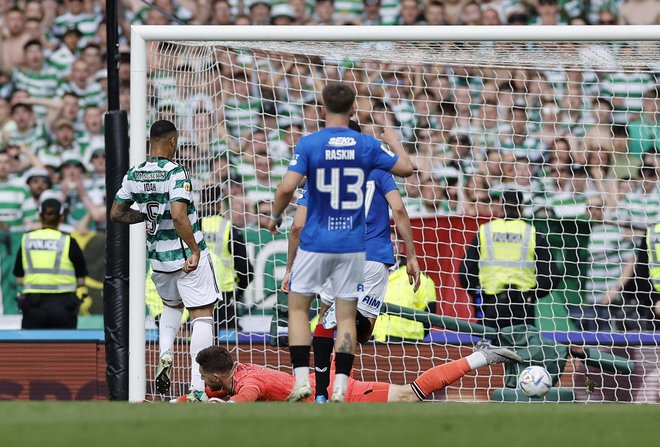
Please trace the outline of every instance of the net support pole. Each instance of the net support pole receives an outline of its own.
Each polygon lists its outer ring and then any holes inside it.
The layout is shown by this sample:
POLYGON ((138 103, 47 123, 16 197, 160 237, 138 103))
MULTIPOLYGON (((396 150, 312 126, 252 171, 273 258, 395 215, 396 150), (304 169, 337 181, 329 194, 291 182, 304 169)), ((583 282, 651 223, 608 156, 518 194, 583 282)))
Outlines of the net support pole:
MULTIPOLYGON (((111 222, 108 217, 106 237, 106 271, 104 283, 104 322, 106 357, 106 377, 110 400, 128 400, 128 348, 129 332, 128 324, 129 312, 128 289, 129 276, 128 263, 128 249, 129 231, 126 225, 111 222)), ((114 196, 121 186, 122 178, 128 168, 128 125, 125 111, 113 110, 105 114, 105 142, 107 162, 106 184, 107 198, 107 215, 109 215, 114 196)))
POLYGON ((108 396, 110 400, 128 400, 128 245, 129 235, 127 226, 110 222, 109 215, 114 196, 121 185, 122 178, 128 167, 128 128, 126 111, 119 111, 118 52, 118 35, 117 4, 116 0, 107 0, 107 45, 108 97, 108 112, 105 116, 105 148, 107 159, 106 186, 106 218, 107 222, 105 260, 106 267, 104 285, 104 300, 103 304, 106 360, 106 379, 108 387, 108 396))
MULTIPOLYGON (((130 254, 129 269, 130 273, 129 296, 129 402, 139 402, 144 400, 146 392, 145 341, 145 298, 144 294, 146 270, 146 233, 144 224, 135 224, 130 227, 130 254)), ((130 151, 129 162, 131 166, 141 163, 146 159, 146 124, 145 119, 147 111, 147 57, 145 40, 133 29, 131 36, 131 90, 142 93, 131 95, 130 134, 130 151)))

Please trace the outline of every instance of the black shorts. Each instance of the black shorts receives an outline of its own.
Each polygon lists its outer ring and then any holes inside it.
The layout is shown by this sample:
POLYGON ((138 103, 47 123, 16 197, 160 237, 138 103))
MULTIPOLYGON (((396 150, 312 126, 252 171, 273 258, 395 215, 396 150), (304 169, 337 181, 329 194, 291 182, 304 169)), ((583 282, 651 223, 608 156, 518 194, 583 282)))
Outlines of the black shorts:
POLYGON ((24 294, 19 303, 23 315, 22 324, 22 329, 76 329, 77 325, 77 316, 81 301, 76 296, 74 292, 50 294, 40 293, 32 293, 24 294))
POLYGON ((512 289, 497 295, 491 295, 483 294, 482 297, 481 309, 483 316, 481 324, 496 329, 498 331, 506 327, 517 325, 535 325, 535 302, 527 298, 524 293, 514 289, 512 289))

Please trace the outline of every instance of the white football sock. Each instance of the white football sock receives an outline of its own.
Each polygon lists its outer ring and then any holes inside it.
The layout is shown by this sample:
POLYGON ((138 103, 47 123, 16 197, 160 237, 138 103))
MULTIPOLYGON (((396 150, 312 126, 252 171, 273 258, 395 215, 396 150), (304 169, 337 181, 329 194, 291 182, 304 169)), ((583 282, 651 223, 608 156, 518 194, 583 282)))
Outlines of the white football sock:
POLYGON ((172 351, 173 349, 174 342, 180 328, 183 309, 180 309, 164 306, 159 321, 159 347, 160 355, 168 351, 172 351))
POLYGON ((474 370, 488 365, 485 354, 477 351, 467 356, 466 358, 471 369, 474 370))
POLYGON ((213 344, 213 317, 200 317, 192 320, 192 331, 190 345, 191 367, 191 388, 197 391, 203 391, 205 388, 204 382, 201 377, 201 374, 199 370, 199 365, 196 361, 196 357, 199 351, 213 344))
POLYGON ((298 368, 294 368, 294 373, 295 381, 297 385, 309 383, 310 382, 309 377, 309 367, 296 367, 298 368))
POLYGON ((344 393, 346 392, 347 386, 349 376, 344 374, 339 374, 339 373, 335 375, 335 379, 333 387, 333 393, 336 391, 340 391, 344 393))

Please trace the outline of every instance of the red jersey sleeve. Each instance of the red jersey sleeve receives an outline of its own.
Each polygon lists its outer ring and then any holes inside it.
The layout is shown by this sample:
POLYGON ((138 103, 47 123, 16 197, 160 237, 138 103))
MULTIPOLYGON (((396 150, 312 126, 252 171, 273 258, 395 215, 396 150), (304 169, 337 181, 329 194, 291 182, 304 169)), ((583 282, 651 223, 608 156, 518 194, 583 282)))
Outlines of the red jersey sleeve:
POLYGON ((247 377, 242 380, 239 388, 235 394, 229 400, 236 402, 253 402, 259 400, 264 400, 265 392, 262 381, 256 377, 247 377))
POLYGON ((292 389, 295 379, 289 374, 279 371, 250 364, 238 364, 234 374, 234 382, 235 390, 231 400, 235 402, 274 401, 285 401, 292 389))

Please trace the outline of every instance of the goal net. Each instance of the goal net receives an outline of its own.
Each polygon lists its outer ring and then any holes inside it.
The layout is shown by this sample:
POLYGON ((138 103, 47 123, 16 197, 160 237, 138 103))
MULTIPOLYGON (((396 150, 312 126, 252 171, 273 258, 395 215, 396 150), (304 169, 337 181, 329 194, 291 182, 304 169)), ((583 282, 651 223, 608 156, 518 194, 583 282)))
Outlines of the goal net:
MULTIPOLYGON (((237 270, 238 290, 228 320, 224 309, 216 315, 216 342, 229 348, 237 360, 291 371, 286 342, 286 296, 280 288, 286 262, 287 232, 296 208, 293 203, 287 211, 281 236, 272 236, 265 228, 275 191, 284 174, 298 138, 324 127, 320 92, 328 80, 346 81, 357 90, 357 120, 362 132, 379 138, 385 127, 394 128, 415 164, 411 178, 395 178, 412 223, 418 259, 426 281, 419 293, 396 286, 389 289, 373 340, 358 348, 354 374, 357 379, 407 384, 429 367, 469 354, 481 337, 514 347, 526 361, 521 367, 486 366, 433 395, 434 400, 485 401, 527 401, 517 388, 517 374, 525 365, 545 366, 554 381, 547 401, 656 401, 660 399, 660 366, 657 329, 660 313, 653 279, 658 278, 655 235, 660 231, 660 138, 658 71, 660 64, 658 40, 600 41, 586 33, 586 41, 570 41, 569 32, 549 42, 541 30, 532 27, 524 41, 453 40, 420 31, 418 39, 382 40, 398 36, 359 27, 353 41, 320 41, 315 32, 298 29, 298 38, 265 39, 258 28, 242 28, 241 41, 233 40, 225 29, 222 39, 200 41, 209 28, 172 28, 172 34, 140 26, 134 29, 131 90, 131 164, 143 161, 145 132, 154 120, 170 119, 181 132, 177 160, 190 171, 198 210, 205 216, 222 215, 244 236, 247 258, 235 264, 251 265, 251 274, 237 270), (461 271, 467 251, 482 225, 501 215, 501 202, 516 197, 522 219, 535 228, 536 257, 546 247, 552 258, 550 276, 537 272, 538 291, 531 285, 497 299, 524 300, 535 314, 526 321, 510 319, 498 306, 495 316, 485 309, 489 299, 477 275, 461 271), (246 41, 244 30, 260 40, 246 41)), ((142 228, 131 229, 131 399, 158 399, 152 383, 158 358, 159 299, 142 266, 142 228)), ((187 329, 184 324, 178 338, 172 396, 187 393, 189 366, 187 329)), ((220 236, 206 232, 206 237, 221 242, 220 236)), ((329 39, 339 28, 323 33, 329 39)))

